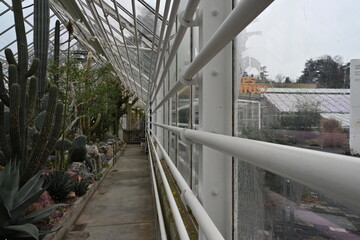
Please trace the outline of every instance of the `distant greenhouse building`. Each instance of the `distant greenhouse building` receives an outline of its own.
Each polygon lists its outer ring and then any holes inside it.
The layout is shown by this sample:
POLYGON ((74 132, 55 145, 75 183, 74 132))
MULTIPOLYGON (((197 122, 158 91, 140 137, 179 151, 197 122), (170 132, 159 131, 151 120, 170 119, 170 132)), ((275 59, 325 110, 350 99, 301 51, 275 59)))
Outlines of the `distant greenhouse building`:
POLYGON ((320 115, 322 119, 334 119, 338 121, 343 129, 349 129, 350 123, 350 89, 329 89, 307 88, 268 88, 267 92, 263 94, 255 94, 250 98, 246 98, 240 97, 238 101, 238 119, 242 119, 239 123, 239 130, 246 128, 258 129, 267 128, 285 128, 286 119, 298 112, 299 112, 299 108, 311 108, 310 110, 316 110, 320 115))

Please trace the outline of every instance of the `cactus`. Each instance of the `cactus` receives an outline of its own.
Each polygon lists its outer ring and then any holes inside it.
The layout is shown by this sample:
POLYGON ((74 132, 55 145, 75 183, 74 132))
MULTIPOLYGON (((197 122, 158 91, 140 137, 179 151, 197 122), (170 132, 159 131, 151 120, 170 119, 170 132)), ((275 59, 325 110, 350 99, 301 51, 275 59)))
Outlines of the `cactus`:
POLYGON ((65 151, 69 150, 72 146, 72 143, 68 140, 67 139, 61 140, 61 139, 57 141, 55 145, 55 150, 60 151, 65 151))
POLYGON ((42 129, 45 119, 46 112, 41 112, 43 113, 38 114, 35 120, 35 127, 37 131, 40 131, 42 129))
POLYGON ((57 101, 57 87, 51 86, 49 90, 49 102, 46 111, 43 115, 43 122, 39 128, 39 133, 35 132, 30 133, 29 127, 32 123, 35 110, 37 90, 37 77, 31 77, 35 74, 39 66, 39 59, 34 58, 28 70, 28 54, 27 43, 22 10, 22 1, 12 0, 15 20, 15 29, 17 38, 18 54, 18 60, 15 59, 13 52, 9 49, 5 50, 6 58, 9 64, 8 73, 8 77, 9 81, 8 86, 9 92, 5 87, 5 81, 2 69, 2 65, 0 63, 0 98, 2 102, 0 106, 0 164, 5 165, 12 160, 18 162, 20 167, 21 180, 21 184, 25 183, 44 166, 48 157, 52 151, 56 142, 59 138, 62 121, 63 111, 63 105, 57 101), (10 108, 9 141, 7 139, 5 125, 6 120, 5 115, 5 109, 4 104, 10 108))
POLYGON ((69 158, 70 156, 70 162, 84 162, 86 159, 87 152, 86 147, 79 147, 75 148, 71 148, 70 151, 69 158))
MULTIPOLYGON (((69 158, 71 162, 76 161, 81 161, 79 162, 85 161, 86 157, 86 146, 85 148, 87 141, 86 136, 82 135, 78 136, 74 138, 73 143, 66 139, 61 139, 56 142, 55 146, 55 150, 59 151, 63 155, 64 151, 69 150, 69 158)), ((64 167, 66 164, 65 158, 62 158, 58 164, 60 166, 62 166, 60 168, 64 167)))
POLYGON ((87 137, 83 135, 80 135, 78 136, 73 140, 72 145, 73 148, 85 147, 87 142, 87 137))
MULTIPOLYGON (((82 109, 83 109, 85 115, 80 121, 80 125, 83 131, 84 135, 86 135, 90 140, 91 134, 99 125, 101 121, 101 114, 99 113, 96 118, 95 122, 91 126, 91 120, 89 116, 88 106, 89 105, 85 104, 82 109)), ((88 52, 87 60, 86 69, 87 76, 85 80, 85 89, 89 89, 90 87, 89 80, 92 60, 93 56, 92 52, 88 52)))
POLYGON ((82 118, 80 122, 81 126, 82 129, 84 134, 89 138, 91 137, 91 133, 98 127, 101 121, 101 116, 103 116, 99 113, 96 118, 95 122, 91 125, 90 117, 86 116, 82 118))
POLYGON ((35 0, 34 3, 34 52, 36 58, 40 59, 40 65, 36 74, 36 76, 38 79, 38 85, 39 99, 41 99, 44 94, 45 90, 45 82, 47 67, 47 61, 49 41, 49 27, 50 17, 49 0, 35 0))
MULTIPOLYGON (((55 24, 55 28, 54 45, 54 61, 57 69, 59 67, 59 63, 60 49, 60 22, 58 19, 55 24)), ((54 82, 57 83, 59 79, 59 74, 55 74, 54 77, 54 82)))

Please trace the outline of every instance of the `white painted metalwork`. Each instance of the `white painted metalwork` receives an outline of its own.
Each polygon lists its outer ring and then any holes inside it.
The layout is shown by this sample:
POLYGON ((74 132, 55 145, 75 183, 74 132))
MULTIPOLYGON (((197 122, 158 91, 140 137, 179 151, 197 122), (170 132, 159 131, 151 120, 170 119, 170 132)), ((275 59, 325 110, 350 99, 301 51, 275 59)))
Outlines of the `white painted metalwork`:
MULTIPOLYGON (((139 41, 137 25, 137 24, 136 5, 135 0, 132 0, 133 19, 134 20, 135 38, 136 43, 137 59, 139 71, 140 85, 141 90, 143 88, 143 86, 142 75, 140 57, 139 45, 139 41)), ((141 91, 141 95, 144 100, 145 100, 144 95, 143 97, 143 92, 141 91)))
POLYGON ((149 140, 147 143, 149 151, 149 159, 151 174, 152 184, 154 192, 156 208, 157 210, 158 221, 160 230, 160 236, 162 240, 166 240, 167 238, 164 221, 159 196, 157 185, 155 177, 153 162, 152 155, 150 150, 151 148, 150 147, 149 140))
MULTIPOLYGON (((247 26, 264 10, 275 0, 242 0, 236 7, 207 42, 206 44, 199 53, 190 65, 186 68, 184 73, 182 79, 189 84, 195 84, 193 77, 208 63, 231 41, 247 26)), ((187 85, 181 83, 176 83, 169 92, 164 98, 169 99, 175 93, 187 85)), ((165 101, 161 100, 156 109, 158 109, 165 101)), ((212 13, 216 16, 218 14, 215 9, 212 13)))
POLYGON ((189 238, 188 234, 182 219, 178 208, 177 207, 175 200, 163 169, 158 155, 155 149, 155 147, 152 139, 149 136, 148 140, 149 139, 152 151, 154 153, 156 162, 157 165, 160 173, 161 178, 163 182, 167 197, 175 223, 176 226, 178 231, 179 236, 181 240, 188 240, 189 238))
POLYGON ((360 198, 360 193, 358 185, 356 183, 360 181, 359 168, 360 170, 360 162, 358 158, 336 154, 282 145, 252 140, 228 136, 196 130, 184 129, 176 127, 153 123, 153 124, 164 128, 177 134, 184 130, 184 135, 189 141, 203 145, 238 158, 243 161, 247 162, 302 184, 340 201, 354 206, 358 205, 360 198))
POLYGON ((351 93, 350 95, 351 101, 350 116, 350 148, 352 153, 355 154, 360 154, 360 106, 359 102, 360 98, 359 92, 360 88, 360 71, 359 73, 360 65, 360 59, 352 59, 350 65, 350 82, 351 90, 350 88, 351 93))
MULTIPOLYGON (((155 64, 151 63, 151 77, 154 79, 158 65, 158 61, 160 53, 160 49, 161 49, 166 46, 163 45, 163 39, 165 31, 166 24, 166 20, 169 14, 170 8, 170 2, 172 1, 166 1, 163 17, 160 33, 158 45, 158 51, 156 52, 156 56, 154 60, 152 61, 155 64)), ((152 89, 153 87, 153 85, 149 88, 152 89)), ((153 79, 153 83, 154 83, 154 81, 153 79)), ((155 32, 154 34, 156 34, 155 32)))
POLYGON ((177 14, 178 9, 180 2, 180 0, 174 0, 172 4, 172 7, 169 19, 169 23, 167 27, 165 36, 163 46, 160 57, 157 69, 155 74, 154 80, 155 82, 159 74, 165 55, 166 50, 169 43, 170 37, 175 21, 177 14))
MULTIPOLYGON (((161 86, 172 63, 180 45, 185 35, 187 28, 186 26, 182 25, 181 24, 177 31, 177 33, 166 63, 156 89, 153 93, 152 95, 155 97, 160 89, 161 86)), ((191 21, 200 1, 201 0, 196 0, 192 1, 189 1, 182 17, 184 22, 189 22, 191 21)), ((157 78, 155 78, 154 81, 157 81, 157 78)))
MULTIPOLYGON (((170 170, 177 184, 181 191, 182 199, 184 203, 189 206, 194 216, 208 240, 219 240, 224 239, 223 237, 211 219, 208 215, 203 207, 190 188, 165 150, 156 136, 153 135, 158 147, 159 147, 162 154, 166 163, 170 170)), ((176 130, 176 134, 182 131, 180 130, 176 130)))

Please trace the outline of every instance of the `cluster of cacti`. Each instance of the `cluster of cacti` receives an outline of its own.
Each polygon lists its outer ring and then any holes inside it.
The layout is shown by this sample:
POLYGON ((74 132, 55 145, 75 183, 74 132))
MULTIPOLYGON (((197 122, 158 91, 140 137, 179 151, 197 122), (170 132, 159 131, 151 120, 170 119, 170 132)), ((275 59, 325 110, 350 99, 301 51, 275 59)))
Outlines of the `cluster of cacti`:
POLYGON ((22 1, 13 0, 13 8, 15 19, 15 27, 17 39, 18 55, 18 61, 16 61, 13 53, 10 49, 6 49, 5 53, 8 64, 8 91, 5 87, 5 79, 3 72, 2 65, 0 65, 0 130, 0 164, 5 165, 12 160, 18 161, 20 165, 21 181, 22 185, 41 169, 42 169, 52 151, 55 144, 59 137, 62 121, 63 109, 63 105, 57 101, 58 89, 54 86, 49 87, 48 102, 45 112, 40 114, 37 120, 38 130, 32 130, 31 137, 29 133, 34 119, 37 91, 37 78, 33 76, 36 72, 39 66, 39 59, 34 58, 29 69, 28 66, 28 54, 26 34, 24 24, 22 8, 22 1), (9 135, 8 137, 3 127, 5 122, 4 105, 10 108, 9 135), (30 77, 30 82, 27 81, 30 77))
POLYGON ((58 141, 55 145, 55 149, 58 151, 62 151, 63 152, 69 150, 69 161, 72 162, 82 162, 86 160, 86 153, 87 155, 86 146, 87 140, 86 136, 82 135, 78 135, 80 136, 75 137, 72 143, 68 140, 66 139, 62 139, 58 141))

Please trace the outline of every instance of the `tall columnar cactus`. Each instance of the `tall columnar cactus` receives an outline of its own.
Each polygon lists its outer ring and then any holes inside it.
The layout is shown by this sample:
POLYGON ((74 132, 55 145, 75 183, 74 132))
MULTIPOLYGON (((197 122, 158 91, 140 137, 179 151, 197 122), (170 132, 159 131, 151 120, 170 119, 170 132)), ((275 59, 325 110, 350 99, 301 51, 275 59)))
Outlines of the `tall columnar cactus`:
POLYGON ((40 59, 40 65, 36 75, 38 79, 38 84, 39 100, 43 97, 45 90, 45 84, 47 68, 47 63, 49 40, 49 29, 50 15, 49 0, 35 0, 34 3, 34 49, 35 57, 40 59))
POLYGON ((30 140, 29 128, 33 123, 36 102, 37 84, 37 78, 33 76, 37 71, 39 64, 39 59, 34 58, 31 66, 28 70, 28 53, 26 36, 23 17, 21 1, 13 0, 13 8, 15 19, 15 26, 18 44, 18 61, 16 61, 14 55, 10 49, 5 49, 5 54, 9 65, 8 72, 8 91, 5 87, 5 81, 2 69, 2 65, 0 65, 0 142, 0 164, 5 165, 12 160, 18 161, 21 167, 20 172, 22 176, 22 185, 44 166, 45 162, 52 151, 55 144, 59 137, 62 121, 63 109, 63 105, 57 101, 57 87, 51 86, 49 90, 49 101, 42 127, 39 133, 32 134, 30 140), (4 115, 4 105, 10 108, 10 117, 9 136, 7 136, 4 127, 5 118, 4 115), (30 82, 27 81, 30 77, 30 82))
MULTIPOLYGON (((57 69, 59 66, 60 47, 60 22, 58 19, 55 24, 55 28, 54 43, 54 62, 57 69)), ((59 79, 59 75, 58 73, 54 75, 54 82, 57 83, 59 79)))
MULTIPOLYGON (((82 109, 84 113, 84 117, 82 117, 80 121, 80 125, 83 131, 83 133, 89 140, 91 136, 91 134, 99 125, 101 120, 101 114, 99 113, 96 118, 95 122, 91 125, 91 120, 89 116, 89 109, 88 111, 89 106, 86 102, 81 109, 80 107, 80 111, 82 109)), ((86 75, 85 86, 85 90, 90 88, 90 73, 93 55, 92 52, 88 52, 86 68, 86 75)))

